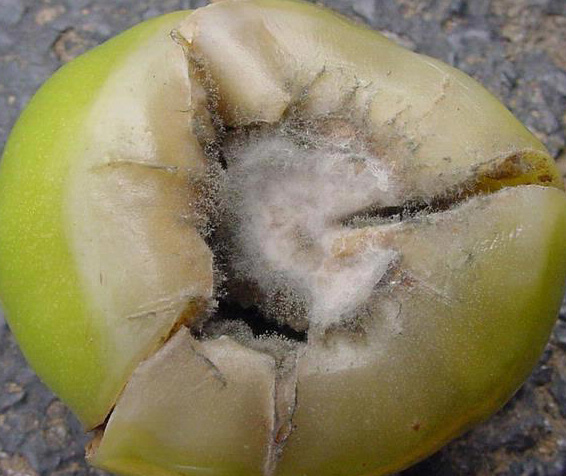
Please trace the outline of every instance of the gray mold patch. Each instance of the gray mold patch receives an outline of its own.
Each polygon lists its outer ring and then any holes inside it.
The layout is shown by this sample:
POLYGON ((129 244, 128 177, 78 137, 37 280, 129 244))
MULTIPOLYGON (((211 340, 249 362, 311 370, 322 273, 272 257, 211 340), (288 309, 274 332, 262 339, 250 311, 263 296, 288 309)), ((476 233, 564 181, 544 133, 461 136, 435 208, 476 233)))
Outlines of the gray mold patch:
POLYGON ((306 329, 311 325, 322 328, 337 322, 367 298, 375 282, 379 281, 396 255, 392 250, 374 248, 367 256, 359 256, 349 260, 337 259, 334 244, 340 230, 339 217, 376 203, 391 204, 398 195, 395 184, 384 164, 350 139, 338 141, 314 134, 316 130, 293 131, 282 125, 246 137, 243 142, 233 141, 226 155, 227 168, 223 203, 225 207, 224 222, 219 228, 221 243, 228 243, 229 277, 233 281, 253 284, 259 297, 258 306, 273 318, 298 330, 306 329))

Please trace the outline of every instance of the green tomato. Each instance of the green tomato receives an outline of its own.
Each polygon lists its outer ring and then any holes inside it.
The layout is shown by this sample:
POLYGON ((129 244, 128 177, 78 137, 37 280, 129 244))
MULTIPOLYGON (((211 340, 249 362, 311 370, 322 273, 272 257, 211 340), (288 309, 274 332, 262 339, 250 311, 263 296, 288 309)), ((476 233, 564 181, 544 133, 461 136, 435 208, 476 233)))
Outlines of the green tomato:
POLYGON ((93 464, 123 475, 383 475, 411 465, 499 408, 527 377, 546 343, 561 301, 566 274, 566 199, 559 174, 545 148, 489 93, 468 76, 436 60, 404 50, 378 34, 322 8, 298 2, 271 0, 222 1, 193 12, 177 12, 140 24, 62 68, 37 92, 10 135, 0 168, 0 294, 12 330, 34 369, 97 436, 88 455, 93 464), (257 314, 255 309, 277 335, 260 335, 257 314))

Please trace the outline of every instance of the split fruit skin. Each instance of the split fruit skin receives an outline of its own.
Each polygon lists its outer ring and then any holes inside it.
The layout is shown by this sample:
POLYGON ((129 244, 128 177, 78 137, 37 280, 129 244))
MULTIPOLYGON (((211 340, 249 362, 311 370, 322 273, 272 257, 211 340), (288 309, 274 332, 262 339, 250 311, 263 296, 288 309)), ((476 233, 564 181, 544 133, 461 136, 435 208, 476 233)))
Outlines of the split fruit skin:
POLYGON ((527 377, 546 343, 561 301, 566 274, 566 199, 560 178, 546 150, 498 101, 469 77, 435 60, 402 49, 380 35, 322 8, 297 2, 267 0, 227 1, 192 12, 177 12, 142 23, 61 68, 32 99, 9 138, 0 167, 0 295, 11 328, 36 373, 74 410, 87 429, 103 428, 89 457, 94 464, 119 474, 135 476, 204 475, 382 475, 417 462, 499 408, 527 377), (273 358, 226 337, 197 341, 184 325, 197 319, 214 297, 213 254, 195 226, 195 178, 206 173, 207 161, 195 123, 208 130, 206 102, 212 95, 206 78, 213 80, 216 115, 228 128, 278 122, 293 103, 309 120, 332 115, 348 104, 354 121, 363 123, 386 163, 395 164, 410 197, 433 197, 462 183, 472 190, 469 197, 451 208, 391 226, 344 230, 336 244, 341 254, 361 253, 373 246, 392 248, 400 256, 396 276, 373 294, 363 339, 339 332, 305 346, 296 358, 293 408, 281 422, 274 398, 280 383, 273 358))

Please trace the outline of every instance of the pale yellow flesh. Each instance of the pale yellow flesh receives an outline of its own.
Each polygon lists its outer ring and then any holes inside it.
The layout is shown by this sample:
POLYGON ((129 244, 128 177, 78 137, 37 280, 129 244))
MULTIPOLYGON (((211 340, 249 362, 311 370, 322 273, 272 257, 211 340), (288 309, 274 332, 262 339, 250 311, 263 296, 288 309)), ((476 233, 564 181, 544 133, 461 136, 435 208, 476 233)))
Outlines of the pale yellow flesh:
MULTIPOLYGON (((47 131, 50 142, 75 141, 78 145, 63 150, 46 146, 45 159, 28 168, 35 177, 61 155, 65 164, 59 189, 48 196, 59 212, 34 232, 32 215, 25 228, 13 210, 13 196, 30 184, 27 176, 14 179, 20 154, 33 160, 34 142, 22 153, 23 133, 13 140, 6 152, 0 214, 7 224, 2 236, 32 233, 29 247, 5 239, 0 258, 8 257, 0 272, 0 288, 11 323, 31 362, 89 428, 102 422, 118 399, 100 446, 91 458, 95 464, 124 475, 376 475, 399 469, 428 454, 472 423, 498 408, 528 374, 550 332, 566 277, 563 237, 566 232, 566 197, 556 188, 518 186, 441 214, 432 221, 384 229, 344 230, 343 240, 359 254, 371 240, 399 252, 404 285, 386 287, 369 302, 369 333, 360 340, 345 335, 324 346, 313 339, 299 362, 298 401, 293 430, 277 464, 273 464, 273 407, 274 363, 269 357, 225 340, 197 344, 184 329, 157 352, 177 322, 194 319, 212 297, 212 255, 196 229, 195 185, 205 174, 206 159, 196 138, 215 135, 202 101, 214 86, 213 104, 224 124, 237 127, 259 122, 275 123, 292 110, 308 120, 347 113, 352 123, 361 129, 399 181, 403 198, 434 196, 496 167, 509 157, 519 155, 527 170, 518 178, 490 180, 485 189, 532 183, 558 184, 558 174, 543 146, 496 100, 472 79, 442 63, 401 49, 379 35, 327 11, 300 2, 224 1, 189 15, 182 13, 137 28, 112 41, 126 52, 108 67, 61 138, 47 131), (38 248, 38 241, 48 239, 54 228, 58 234, 57 246, 72 271, 57 296, 74 295, 61 318, 75 321, 73 332, 60 338, 50 327, 50 313, 41 316, 36 307, 20 305, 29 284, 10 285, 18 257, 38 248), (63 361, 35 343, 38 333, 65 351, 63 361), (224 382, 211 372, 211 363, 226 374, 224 382)), ((53 90, 84 75, 89 63, 103 63, 111 42, 57 77, 53 90)), ((37 272, 32 262, 29 277, 40 291, 31 300, 41 306, 48 281, 61 282, 60 275, 37 272)), ((24 120, 40 124, 53 105, 40 103, 41 95, 24 120)), ((45 199, 39 192, 28 201, 45 199)))

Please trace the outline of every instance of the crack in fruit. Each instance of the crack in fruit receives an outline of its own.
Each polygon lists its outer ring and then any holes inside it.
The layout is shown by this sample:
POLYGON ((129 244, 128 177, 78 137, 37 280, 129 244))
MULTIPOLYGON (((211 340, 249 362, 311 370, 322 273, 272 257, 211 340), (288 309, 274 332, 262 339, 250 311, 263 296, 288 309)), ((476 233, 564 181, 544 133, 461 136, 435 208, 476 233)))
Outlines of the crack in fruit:
POLYGON ((227 381, 225 377, 221 371, 214 363, 211 359, 202 353, 197 350, 194 346, 191 346, 191 349, 196 357, 205 364, 209 367, 211 373, 217 381, 221 383, 222 387, 226 387, 228 385, 227 381))
POLYGON ((489 194, 506 187, 534 184, 541 184, 549 186, 556 186, 556 179, 550 171, 546 171, 544 166, 539 170, 536 165, 529 161, 530 154, 526 152, 512 154, 508 157, 494 159, 477 167, 472 167, 467 174, 466 178, 443 193, 427 197, 415 197, 399 205, 383 207, 378 203, 344 217, 339 218, 339 222, 342 226, 356 228, 401 222, 423 216, 447 211, 456 207, 475 196, 489 194))
POLYGON ((106 167, 117 167, 128 166, 141 167, 146 168, 152 170, 158 170, 166 172, 175 175, 179 173, 181 169, 177 166, 167 165, 154 164, 150 164, 139 161, 128 160, 118 159, 112 159, 105 163, 94 166, 92 169, 95 173, 106 167))
POLYGON ((274 423, 271 435, 271 443, 268 448, 263 471, 265 476, 271 476, 276 474, 277 463, 281 456, 286 443, 293 430, 293 417, 298 401, 297 393, 298 371, 298 363, 299 355, 296 351, 284 357, 287 365, 279 365, 284 369, 277 372, 274 394, 274 423))

